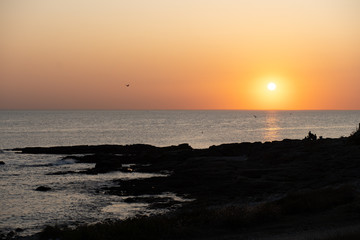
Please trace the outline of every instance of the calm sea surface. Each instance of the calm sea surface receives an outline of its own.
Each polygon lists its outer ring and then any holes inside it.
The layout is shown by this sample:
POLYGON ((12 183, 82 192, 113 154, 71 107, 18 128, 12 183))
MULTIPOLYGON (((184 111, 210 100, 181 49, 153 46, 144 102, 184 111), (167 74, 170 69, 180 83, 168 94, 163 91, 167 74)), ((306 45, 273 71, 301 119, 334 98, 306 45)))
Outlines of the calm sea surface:
MULTIPOLYGON (((147 178, 153 176, 149 174, 123 173, 117 172, 94 175, 71 174, 63 175, 50 175, 60 171, 77 171, 92 167, 92 164, 78 164, 68 160, 61 160, 63 156, 47 155, 18 154, 4 149, 32 146, 87 145, 110 144, 128 144, 143 143, 158 146, 176 145, 182 143, 188 143, 195 148, 203 148, 224 143, 282 140, 286 138, 295 139, 303 139, 310 131, 325 138, 332 138, 350 135, 360 124, 360 111, 0 111, 0 161, 4 161, 6 165, 0 165, 0 231, 6 232, 16 228, 22 228, 20 235, 28 235, 41 230, 44 225, 94 223, 105 219, 124 218, 140 213, 151 214, 146 204, 126 204, 123 197, 105 195, 97 190, 103 186, 111 185, 113 179, 147 178), (42 185, 51 186, 52 192, 38 192, 33 190, 42 185)), ((163 195, 178 198, 170 192, 163 195)))
POLYGON ((90 144, 121 144, 144 143, 161 146, 183 143, 188 143, 195 148, 201 148, 224 143, 249 141, 247 142, 281 140, 285 138, 303 138, 310 130, 319 136, 328 137, 334 137, 347 136, 356 129, 360 120, 360 111, 0 111, 0 149, 30 146, 44 146, 90 144))

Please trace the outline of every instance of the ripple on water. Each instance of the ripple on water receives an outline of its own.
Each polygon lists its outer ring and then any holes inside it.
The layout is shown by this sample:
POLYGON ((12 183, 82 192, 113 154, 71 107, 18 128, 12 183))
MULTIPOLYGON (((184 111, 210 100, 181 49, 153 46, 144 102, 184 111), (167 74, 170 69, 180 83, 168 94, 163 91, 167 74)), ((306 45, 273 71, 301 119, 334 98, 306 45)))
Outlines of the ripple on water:
MULTIPOLYGON (((135 196, 127 196, 122 198, 122 202, 110 202, 110 204, 101 209, 103 212, 115 215, 120 219, 124 219, 138 215, 148 216, 152 214, 162 214, 170 211, 172 209, 159 209, 149 208, 150 203, 141 202, 133 203, 129 203, 123 202, 127 199, 134 197, 135 196)), ((156 195, 140 195, 135 198, 142 199, 140 198, 147 199, 151 198, 158 199, 170 199, 179 203, 189 202, 195 200, 181 197, 171 192, 167 192, 162 194, 156 195)))
POLYGON ((4 230, 20 228, 25 230, 18 234, 24 236, 33 234, 42 230, 45 225, 65 224, 74 225, 89 223, 94 223, 111 218, 126 218, 145 210, 146 206, 142 204, 134 204, 124 203, 122 197, 107 195, 98 190, 104 187, 113 185, 115 179, 122 179, 126 180, 142 178, 159 177, 164 177, 168 175, 164 174, 154 174, 130 172, 131 173, 113 172, 94 175, 78 174, 70 174, 48 175, 48 173, 71 171, 77 172, 94 166, 94 164, 77 163, 60 160, 64 156, 5 153, 0 155, 2 159, 7 159, 6 169, 0 170, 0 189, 1 193, 0 202, 1 209, 0 222, 0 230, 4 230), (38 186, 48 186, 53 190, 46 192, 34 191, 38 186), (115 204, 122 204, 121 207, 115 204), (115 210, 112 206, 117 206, 115 210))

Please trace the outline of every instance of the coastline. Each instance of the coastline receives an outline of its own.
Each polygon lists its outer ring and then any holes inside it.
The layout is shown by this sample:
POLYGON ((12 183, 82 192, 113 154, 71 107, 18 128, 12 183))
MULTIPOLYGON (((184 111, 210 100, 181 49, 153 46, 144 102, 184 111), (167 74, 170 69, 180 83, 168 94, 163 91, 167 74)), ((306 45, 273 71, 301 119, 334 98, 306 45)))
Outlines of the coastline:
POLYGON ((287 238, 290 233, 303 234, 307 232, 325 233, 336 228, 343 229, 360 224, 359 172, 360 172, 360 135, 358 130, 352 136, 333 139, 320 139, 308 137, 302 140, 289 140, 266 142, 224 144, 203 149, 193 149, 188 144, 166 147, 156 147, 142 144, 121 146, 115 145, 57 147, 49 148, 34 148, 12 149, 20 153, 65 154, 76 161, 96 163, 94 167, 82 173, 93 174, 111 171, 130 171, 168 174, 167 178, 159 177, 143 180, 118 180, 115 187, 101 188, 104 193, 125 196, 134 196, 128 201, 149 202, 153 208, 176 209, 165 215, 145 217, 118 222, 82 227, 73 230, 65 228, 61 229, 49 227, 33 238, 42 237, 43 239, 59 237, 65 239, 76 236, 80 239, 82 235, 92 233, 95 229, 99 229, 103 238, 115 239, 117 233, 129 234, 135 239, 142 239, 146 236, 155 239, 175 239, 179 238, 196 239, 236 239, 242 237, 246 239, 269 239, 275 236, 287 238), (180 203, 175 201, 153 198, 144 198, 143 195, 155 196, 165 192, 172 192, 194 201, 181 203, 181 207, 177 207, 180 203), (139 232, 138 225, 145 226, 145 230, 139 232), (86 154, 81 158, 72 154, 86 154), (181 226, 174 227, 179 221, 181 226))

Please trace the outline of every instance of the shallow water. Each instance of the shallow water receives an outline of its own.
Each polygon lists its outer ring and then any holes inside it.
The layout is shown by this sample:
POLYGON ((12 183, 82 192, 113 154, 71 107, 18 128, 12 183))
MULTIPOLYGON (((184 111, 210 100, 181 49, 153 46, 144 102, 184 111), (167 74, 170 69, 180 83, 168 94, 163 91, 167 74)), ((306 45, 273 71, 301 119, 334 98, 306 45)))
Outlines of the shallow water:
POLYGON ((6 165, 0 166, 0 186, 1 196, 0 200, 1 210, 1 214, 0 229, 7 231, 13 229, 20 228, 25 230, 21 235, 26 235, 34 233, 42 229, 44 225, 66 224, 75 225, 83 223, 94 223, 106 219, 123 219, 144 212, 151 213, 151 210, 146 210, 147 204, 139 205, 123 203, 123 197, 106 195, 98 190, 106 186, 111 186, 114 179, 125 179, 147 178, 155 176, 167 176, 142 173, 130 173, 114 172, 94 175, 78 174, 52 175, 54 173, 61 171, 78 171, 93 167, 94 164, 76 164, 70 160, 61 160, 62 156, 46 155, 18 154, 11 152, 6 152, 0 155, 0 159, 6 161, 6 165), (34 191, 39 186, 46 186, 51 187, 51 191, 46 192, 34 191), (117 209, 110 211, 108 207, 115 204, 122 204, 122 212, 117 209))

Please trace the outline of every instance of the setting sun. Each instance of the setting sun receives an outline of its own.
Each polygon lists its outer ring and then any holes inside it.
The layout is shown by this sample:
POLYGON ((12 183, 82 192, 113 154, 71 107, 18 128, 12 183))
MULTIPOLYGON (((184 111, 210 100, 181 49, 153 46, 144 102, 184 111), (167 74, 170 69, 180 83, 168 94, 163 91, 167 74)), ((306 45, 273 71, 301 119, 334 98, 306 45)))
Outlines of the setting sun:
POLYGON ((246 87, 251 90, 244 97, 244 99, 250 99, 252 100, 247 102, 251 109, 277 110, 284 109, 289 109, 299 98, 294 89, 296 89, 296 78, 291 75, 279 71, 275 73, 266 73, 252 78, 251 84, 246 87))
POLYGON ((275 83, 271 82, 267 85, 268 90, 273 91, 275 90, 277 86, 276 85, 275 83))

